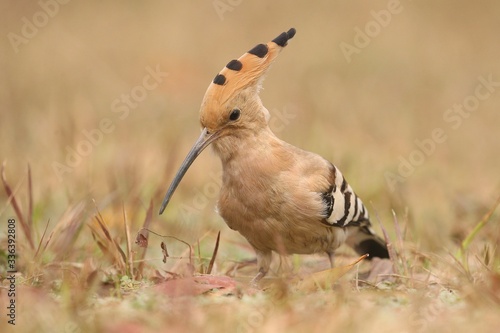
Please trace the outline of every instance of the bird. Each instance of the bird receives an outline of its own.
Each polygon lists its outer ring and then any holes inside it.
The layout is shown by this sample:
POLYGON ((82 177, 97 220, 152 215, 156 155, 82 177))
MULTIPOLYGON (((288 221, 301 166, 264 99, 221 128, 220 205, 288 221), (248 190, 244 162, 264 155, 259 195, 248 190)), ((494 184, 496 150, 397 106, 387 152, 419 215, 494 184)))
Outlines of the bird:
POLYGON ((326 253, 333 269, 335 252, 344 242, 361 255, 368 254, 370 258, 390 258, 386 242, 374 232, 367 209, 336 166, 319 155, 296 147, 278 138, 269 127, 270 113, 264 106, 259 96, 265 74, 279 54, 296 34, 295 27, 280 34, 270 42, 258 44, 240 57, 229 62, 215 77, 209 85, 201 104, 199 118, 202 132, 179 168, 165 196, 159 211, 161 215, 189 167, 204 149, 210 145, 222 163, 222 183, 216 210, 230 228, 239 232, 256 252, 258 271, 251 282, 254 286, 269 272, 273 251, 281 255, 326 253))

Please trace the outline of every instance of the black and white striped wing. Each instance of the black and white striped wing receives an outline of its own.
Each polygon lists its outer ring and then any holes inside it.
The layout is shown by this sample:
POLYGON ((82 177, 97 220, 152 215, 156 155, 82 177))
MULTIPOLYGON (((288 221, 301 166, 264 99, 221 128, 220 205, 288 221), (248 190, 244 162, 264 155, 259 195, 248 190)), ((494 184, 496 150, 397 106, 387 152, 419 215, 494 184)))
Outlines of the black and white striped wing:
POLYGON ((334 183, 327 193, 322 193, 322 197, 325 204, 325 216, 323 223, 328 225, 340 227, 353 226, 358 226, 361 222, 369 220, 368 213, 362 201, 354 192, 343 176, 339 169, 333 166, 334 179, 334 183))

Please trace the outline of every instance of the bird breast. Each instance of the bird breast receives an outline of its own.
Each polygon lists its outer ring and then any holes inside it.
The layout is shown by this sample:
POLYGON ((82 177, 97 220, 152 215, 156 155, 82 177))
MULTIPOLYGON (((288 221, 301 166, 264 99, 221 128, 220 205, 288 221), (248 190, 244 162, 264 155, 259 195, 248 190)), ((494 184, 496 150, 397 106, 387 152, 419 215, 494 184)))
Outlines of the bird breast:
MULTIPOLYGON (((311 188, 328 186, 326 180, 321 184, 319 172, 313 169, 308 174, 303 165, 299 164, 303 159, 295 157, 292 150, 269 147, 265 150, 260 150, 259 154, 252 156, 251 151, 244 154, 234 154, 231 160, 223 162, 223 182, 217 207, 218 211, 230 228, 239 231, 249 242, 254 248, 264 251, 270 250, 289 253, 313 253, 337 248, 345 238, 344 229, 327 226, 321 223, 324 206, 320 190, 316 191, 311 188)), ((311 161, 314 165, 318 165, 317 161, 311 161)))

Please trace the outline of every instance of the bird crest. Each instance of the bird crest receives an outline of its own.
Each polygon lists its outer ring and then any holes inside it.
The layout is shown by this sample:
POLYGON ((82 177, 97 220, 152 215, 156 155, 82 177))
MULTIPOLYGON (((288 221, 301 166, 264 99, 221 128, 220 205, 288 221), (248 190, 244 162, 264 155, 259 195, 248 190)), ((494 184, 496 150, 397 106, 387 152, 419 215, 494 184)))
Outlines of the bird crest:
POLYGON ((232 60, 216 75, 206 92, 202 104, 204 108, 211 109, 215 109, 220 106, 223 105, 233 97, 242 91, 250 87, 255 87, 257 92, 265 73, 282 49, 286 46, 289 39, 293 38, 296 32, 295 28, 292 28, 286 32, 281 33, 278 37, 265 44, 259 44, 241 56, 240 58, 232 60))

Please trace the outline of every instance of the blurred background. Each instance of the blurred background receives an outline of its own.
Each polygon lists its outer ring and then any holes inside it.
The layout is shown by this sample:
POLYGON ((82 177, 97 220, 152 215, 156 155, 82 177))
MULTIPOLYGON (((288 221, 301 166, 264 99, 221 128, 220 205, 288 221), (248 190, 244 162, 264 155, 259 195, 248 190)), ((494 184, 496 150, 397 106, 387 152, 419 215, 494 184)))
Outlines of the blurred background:
MULTIPOLYGON (((31 165, 35 224, 40 233, 50 219, 49 231, 64 215, 78 207, 78 224, 83 226, 93 218, 97 207, 109 224, 122 228, 122 206, 127 212, 133 236, 140 227, 151 200, 154 207, 151 229, 194 242, 208 232, 222 230, 221 256, 236 259, 229 251, 230 244, 246 244, 214 211, 222 171, 217 157, 207 150, 196 161, 180 185, 164 215, 155 213, 175 172, 199 133, 198 108, 211 80, 228 61, 238 57, 258 43, 266 42, 294 26, 298 33, 282 53, 267 76, 260 98, 274 117, 271 126, 279 137, 303 149, 317 152, 337 165, 369 208, 379 231, 378 219, 392 233, 392 210, 411 232, 411 237, 423 250, 443 250, 462 238, 494 203, 499 192, 500 132, 500 83, 499 52, 500 2, 492 0, 478 3, 467 1, 253 1, 105 1, 47 0, 28 2, 1 0, 0 78, 0 160, 6 162, 5 175, 26 213, 28 198, 27 164, 31 165), (461 114, 448 109, 466 102, 471 110, 461 114), (435 129, 441 129, 440 142, 429 143, 435 129), (427 153, 414 141, 427 142, 427 153)), ((2 189, 0 211, 2 222, 14 214, 2 189)), ((493 223, 482 236, 498 242, 499 227, 493 223)), ((82 226, 83 240, 91 234, 82 226)))

